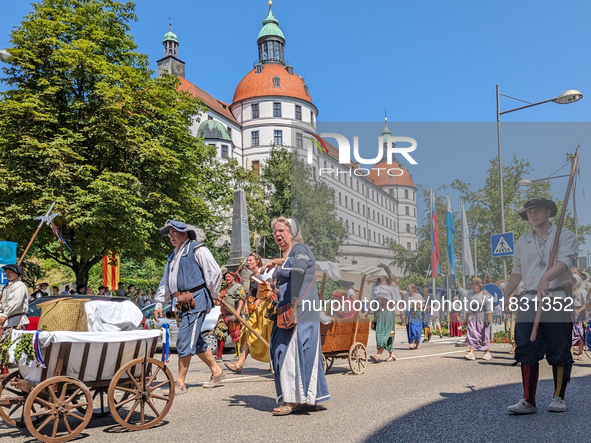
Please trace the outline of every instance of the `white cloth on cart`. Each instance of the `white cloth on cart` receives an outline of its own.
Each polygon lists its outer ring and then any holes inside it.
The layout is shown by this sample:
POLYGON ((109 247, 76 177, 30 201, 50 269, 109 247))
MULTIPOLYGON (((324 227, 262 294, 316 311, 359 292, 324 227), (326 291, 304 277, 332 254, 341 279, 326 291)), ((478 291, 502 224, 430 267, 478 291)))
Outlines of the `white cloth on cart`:
MULTIPOLYGON (((66 375, 75 378, 79 378, 84 350, 86 343, 90 343, 86 368, 83 381, 96 381, 104 343, 108 344, 105 355, 101 380, 110 380, 119 368, 116 366, 120 343, 125 343, 120 363, 120 367, 133 359, 137 342, 140 342, 138 357, 143 357, 147 348, 149 354, 154 340, 161 336, 161 329, 156 330, 141 330, 118 332, 81 332, 59 331, 52 332, 44 331, 40 332, 39 337, 40 352, 48 368, 48 377, 52 376, 57 364, 61 343, 72 343, 67 368, 66 375), (54 344, 49 361, 47 359, 47 348, 50 344, 54 344)), ((19 363, 19 369, 23 378, 28 381, 35 383, 39 383, 41 379, 43 368, 37 366, 34 361, 27 365, 23 360, 19 361, 14 357, 15 344, 9 349, 10 363, 19 363)), ((12 340, 15 341, 20 335, 36 333, 38 331, 30 331, 12 330, 12 340)))
POLYGON ((89 332, 127 331, 136 330, 141 323, 143 316, 141 311, 132 301, 126 301, 119 303, 114 303, 98 300, 84 303, 84 308, 86 312, 89 332))

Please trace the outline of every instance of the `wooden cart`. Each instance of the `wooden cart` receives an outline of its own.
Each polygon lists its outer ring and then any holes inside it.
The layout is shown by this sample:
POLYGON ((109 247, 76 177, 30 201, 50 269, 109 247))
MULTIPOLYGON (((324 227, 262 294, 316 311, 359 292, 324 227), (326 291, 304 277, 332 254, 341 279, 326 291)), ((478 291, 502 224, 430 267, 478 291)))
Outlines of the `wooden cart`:
MULTIPOLYGON (((26 427, 34 437, 44 442, 58 443, 73 439, 85 429, 92 417, 103 417, 111 414, 120 425, 129 430, 143 430, 153 427, 163 419, 170 409, 174 398, 174 380, 170 371, 163 362, 153 359, 160 331, 133 331, 129 332, 102 332, 103 343, 96 333, 40 332, 39 342, 48 345, 39 349, 46 367, 30 367, 22 365, 3 379, 0 388, 0 415, 4 421, 13 426, 26 427)), ((13 338, 27 331, 13 331, 13 338)))
MULTIPOLYGON (((355 374, 360 375, 364 373, 368 360, 367 346, 371 320, 367 318, 363 318, 360 312, 356 309, 355 318, 346 320, 338 319, 327 325, 321 323, 321 342, 325 373, 331 369, 335 359, 340 358, 347 359, 351 370, 355 374)), ((322 276, 322 281, 320 293, 320 298, 323 299, 326 282, 329 275, 334 279, 350 281, 359 284, 359 293, 363 295, 366 277, 370 276, 376 278, 386 274, 383 269, 364 266, 347 265, 325 262, 317 262, 316 277, 322 276)))

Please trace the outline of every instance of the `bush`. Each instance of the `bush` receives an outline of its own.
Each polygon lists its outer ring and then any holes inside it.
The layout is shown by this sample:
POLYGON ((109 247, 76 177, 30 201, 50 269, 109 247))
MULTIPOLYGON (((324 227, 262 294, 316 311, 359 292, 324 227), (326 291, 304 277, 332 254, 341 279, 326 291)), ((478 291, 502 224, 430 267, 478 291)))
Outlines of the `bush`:
POLYGON ((507 332, 505 331, 499 331, 495 333, 493 337, 493 343, 506 343, 508 340, 507 332))

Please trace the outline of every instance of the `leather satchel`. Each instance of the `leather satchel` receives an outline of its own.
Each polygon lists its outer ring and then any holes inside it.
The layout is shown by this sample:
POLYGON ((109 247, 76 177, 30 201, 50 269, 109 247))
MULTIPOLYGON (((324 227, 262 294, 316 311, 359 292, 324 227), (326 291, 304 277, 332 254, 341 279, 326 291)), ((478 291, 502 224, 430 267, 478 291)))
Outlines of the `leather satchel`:
POLYGON ((306 291, 298 301, 298 297, 293 297, 290 303, 288 303, 282 306, 278 306, 276 310, 277 318, 277 326, 282 329, 292 329, 298 324, 297 307, 304 298, 311 288, 314 283, 315 283, 315 279, 313 279, 310 285, 306 291))

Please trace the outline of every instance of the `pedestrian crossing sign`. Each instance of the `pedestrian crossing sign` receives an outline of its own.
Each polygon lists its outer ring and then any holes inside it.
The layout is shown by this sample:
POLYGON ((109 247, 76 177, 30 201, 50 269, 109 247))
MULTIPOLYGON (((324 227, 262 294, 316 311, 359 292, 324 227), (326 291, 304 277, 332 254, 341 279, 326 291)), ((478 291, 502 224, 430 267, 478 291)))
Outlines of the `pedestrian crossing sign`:
POLYGON ((497 257, 510 256, 514 255, 514 238, 512 232, 507 233, 491 235, 491 245, 492 257, 497 257))

